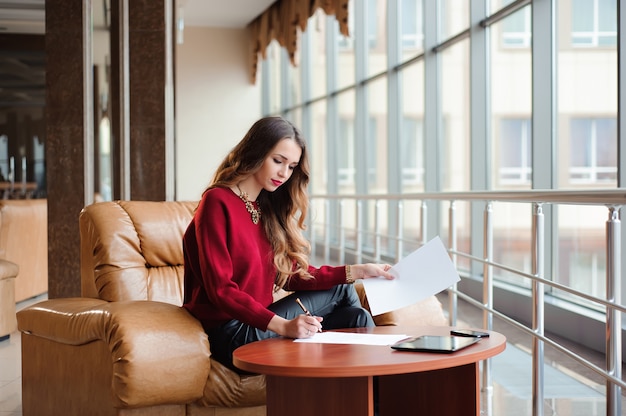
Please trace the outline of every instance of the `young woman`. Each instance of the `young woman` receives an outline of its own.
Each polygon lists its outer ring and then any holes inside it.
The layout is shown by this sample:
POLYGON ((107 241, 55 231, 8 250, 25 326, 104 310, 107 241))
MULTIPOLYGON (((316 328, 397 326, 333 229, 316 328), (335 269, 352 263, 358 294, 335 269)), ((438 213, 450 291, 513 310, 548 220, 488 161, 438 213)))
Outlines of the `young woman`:
POLYGON ((336 267, 326 266, 315 268, 308 261, 309 243, 301 236, 308 205, 306 190, 309 178, 309 166, 305 142, 297 128, 283 118, 269 117, 258 120, 226 157, 217 170, 211 184, 204 193, 183 240, 185 267, 184 307, 201 322, 208 335, 213 358, 240 373, 232 364, 232 352, 238 347, 250 342, 273 337, 307 338, 324 329, 373 326, 372 316, 361 306, 352 282, 356 279, 379 277, 394 278, 388 273, 389 265, 359 264, 336 267), (273 293, 280 288, 296 292, 273 303, 273 293), (311 314, 305 314, 297 301, 297 297, 311 314))

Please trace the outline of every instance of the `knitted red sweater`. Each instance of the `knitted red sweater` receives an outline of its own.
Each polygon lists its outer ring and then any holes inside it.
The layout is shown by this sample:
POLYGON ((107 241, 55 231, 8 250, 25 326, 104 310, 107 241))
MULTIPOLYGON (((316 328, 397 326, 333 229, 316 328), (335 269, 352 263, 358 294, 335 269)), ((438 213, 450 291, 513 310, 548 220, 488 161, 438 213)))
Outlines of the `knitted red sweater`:
MULTIPOLYGON (((266 308, 274 301, 272 296, 276 271, 273 261, 273 252, 262 226, 263 216, 259 223, 255 225, 240 198, 227 188, 213 188, 205 193, 191 222, 186 231, 183 239, 184 259, 184 307, 202 323, 206 330, 235 319, 265 331, 274 314, 266 308)), ((309 272, 316 278, 307 280, 295 277, 290 280, 287 290, 322 290, 345 282, 345 266, 338 267, 324 266, 320 268, 309 267, 309 272)))

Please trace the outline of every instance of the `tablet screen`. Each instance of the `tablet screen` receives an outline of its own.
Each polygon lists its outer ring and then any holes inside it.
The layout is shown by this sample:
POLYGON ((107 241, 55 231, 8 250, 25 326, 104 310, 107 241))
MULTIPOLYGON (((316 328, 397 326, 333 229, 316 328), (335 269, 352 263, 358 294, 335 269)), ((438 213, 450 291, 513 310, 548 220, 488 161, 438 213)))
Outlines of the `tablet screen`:
POLYGON ((447 353, 451 353, 469 346, 480 341, 480 338, 459 337, 451 336, 439 336, 425 335, 404 340, 392 345, 391 348, 398 350, 405 351, 430 352, 447 353))

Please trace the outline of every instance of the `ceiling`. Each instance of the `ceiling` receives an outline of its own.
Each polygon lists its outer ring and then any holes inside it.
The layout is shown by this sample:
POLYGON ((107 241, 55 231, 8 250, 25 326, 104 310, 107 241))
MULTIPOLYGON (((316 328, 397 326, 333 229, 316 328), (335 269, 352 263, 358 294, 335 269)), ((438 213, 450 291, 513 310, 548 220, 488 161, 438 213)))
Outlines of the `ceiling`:
MULTIPOLYGON (((45 34, 45 0, 0 0, 0 108, 8 106, 43 106, 45 101, 45 54, 40 51, 14 50, 15 41, 5 34, 40 35, 45 34)), ((178 0, 176 14, 183 18, 185 27, 202 26, 206 27, 243 28, 276 0, 178 0)), ((109 4, 110 0, 92 0, 94 4, 94 17, 101 10, 96 8, 95 3, 104 1, 109 4)))

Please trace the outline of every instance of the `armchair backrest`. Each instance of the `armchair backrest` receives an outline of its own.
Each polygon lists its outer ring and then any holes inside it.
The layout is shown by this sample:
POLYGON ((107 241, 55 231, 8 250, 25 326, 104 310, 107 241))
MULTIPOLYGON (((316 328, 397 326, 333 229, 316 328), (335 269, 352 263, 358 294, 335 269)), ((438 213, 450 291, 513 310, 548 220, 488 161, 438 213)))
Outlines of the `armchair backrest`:
POLYGON ((180 306, 183 300, 183 259, 182 240, 184 232, 191 220, 198 203, 190 201, 115 201, 92 204, 86 207, 81 211, 79 219, 81 246, 81 296, 97 298, 109 301, 142 300, 162 301, 180 306))

